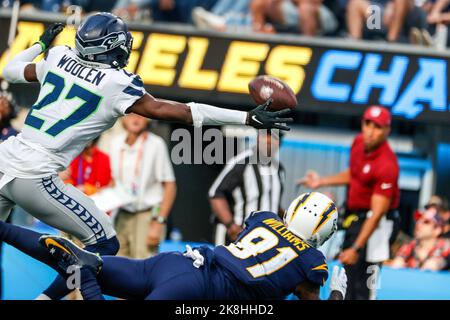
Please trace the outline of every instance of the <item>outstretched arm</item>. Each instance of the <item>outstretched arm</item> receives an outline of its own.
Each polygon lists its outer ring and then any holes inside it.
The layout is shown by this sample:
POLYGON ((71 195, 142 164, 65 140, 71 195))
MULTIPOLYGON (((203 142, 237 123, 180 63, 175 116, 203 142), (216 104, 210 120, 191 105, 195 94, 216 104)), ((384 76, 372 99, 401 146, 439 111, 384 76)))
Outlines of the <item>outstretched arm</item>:
POLYGON ((27 49, 14 56, 5 67, 3 71, 3 76, 6 81, 13 83, 18 83, 37 82, 36 65, 32 61, 49 47, 54 38, 63 30, 64 26, 60 23, 56 23, 49 26, 43 34, 41 35, 40 40, 27 49))
POLYGON ((168 100, 158 99, 154 97, 149 94, 145 94, 145 95, 134 103, 127 111, 127 113, 132 112, 151 119, 172 121, 190 124, 192 124, 192 117, 190 108, 186 104, 168 100))
MULTIPOLYGON (((274 129, 289 130, 287 126, 281 123, 293 122, 293 118, 284 118, 290 111, 289 109, 273 112, 266 110, 272 102, 271 98, 264 104, 248 112, 224 109, 204 104, 193 103, 193 102, 186 104, 168 100, 161 99, 157 99, 148 94, 146 94, 132 105, 126 112, 132 112, 150 118, 192 124, 197 127, 209 125, 244 124, 252 126, 258 129, 274 129)), ((56 36, 63 30, 64 26, 58 22, 48 27, 45 32, 41 35, 40 40, 31 47, 16 55, 4 68, 3 75, 8 82, 19 83, 33 82, 37 81, 36 65, 32 63, 34 59, 48 48, 56 36)))
POLYGON ((148 94, 146 94, 132 105, 127 111, 127 113, 132 112, 148 118, 155 119, 179 122, 193 125, 199 127, 206 125, 217 125, 236 124, 249 125, 258 129, 273 129, 290 130, 287 126, 281 123, 293 122, 293 118, 284 118, 285 115, 291 111, 289 109, 273 112, 266 110, 272 102, 272 99, 252 110, 248 112, 224 109, 205 104, 193 103, 193 102, 186 104, 170 100, 158 99, 148 94))
POLYGON ((326 186, 333 186, 349 184, 350 180, 350 171, 351 170, 347 169, 334 175, 322 177, 315 171, 308 171, 305 176, 297 181, 297 184, 301 184, 306 186, 306 187, 314 189, 326 186))

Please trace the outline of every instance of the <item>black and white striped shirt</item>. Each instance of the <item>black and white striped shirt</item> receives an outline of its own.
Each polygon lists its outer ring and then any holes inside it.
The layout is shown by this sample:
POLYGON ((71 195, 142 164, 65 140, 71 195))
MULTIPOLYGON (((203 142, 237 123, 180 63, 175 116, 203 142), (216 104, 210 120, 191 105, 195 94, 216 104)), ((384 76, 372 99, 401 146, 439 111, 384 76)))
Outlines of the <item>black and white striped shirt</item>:
MULTIPOLYGON (((280 207, 285 179, 285 171, 281 164, 277 162, 270 165, 256 164, 251 159, 256 153, 256 149, 250 149, 243 152, 230 160, 216 179, 210 189, 209 194, 209 198, 226 198, 234 217, 234 222, 243 227, 245 219, 254 211, 269 211, 277 213, 280 207)), ((216 245, 225 244, 226 230, 224 225, 219 223, 217 226, 215 239, 216 245)))

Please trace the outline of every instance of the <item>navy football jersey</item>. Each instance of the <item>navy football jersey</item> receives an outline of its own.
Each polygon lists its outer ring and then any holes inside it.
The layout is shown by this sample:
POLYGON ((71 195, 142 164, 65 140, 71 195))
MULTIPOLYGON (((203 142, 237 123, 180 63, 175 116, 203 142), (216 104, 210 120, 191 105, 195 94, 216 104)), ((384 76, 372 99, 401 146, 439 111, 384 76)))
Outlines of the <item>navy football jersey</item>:
POLYGON ((286 228, 282 220, 274 212, 253 212, 245 222, 245 228, 234 243, 227 246, 217 246, 214 250, 216 262, 228 270, 244 284, 254 290, 256 297, 265 298, 280 299, 293 292, 297 285, 307 280, 312 283, 322 286, 328 278, 328 272, 326 260, 322 253, 296 236, 286 228))

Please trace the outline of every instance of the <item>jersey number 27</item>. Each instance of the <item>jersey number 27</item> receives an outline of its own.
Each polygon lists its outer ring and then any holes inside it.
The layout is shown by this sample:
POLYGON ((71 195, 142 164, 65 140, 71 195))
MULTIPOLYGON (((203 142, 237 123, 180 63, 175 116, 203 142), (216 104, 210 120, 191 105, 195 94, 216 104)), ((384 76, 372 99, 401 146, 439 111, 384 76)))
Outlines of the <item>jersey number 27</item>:
MULTIPOLYGON (((87 118, 96 111, 102 99, 102 97, 74 83, 68 92, 64 99, 67 100, 78 98, 85 102, 75 108, 73 112, 65 118, 58 121, 53 125, 48 128, 45 132, 51 136, 55 137, 66 129, 79 123, 87 118)), ((52 72, 48 72, 42 85, 43 86, 47 84, 53 86, 52 90, 36 104, 32 107, 25 121, 25 124, 34 128, 40 130, 46 121, 32 114, 34 111, 49 107, 59 99, 65 87, 65 82, 64 78, 52 72)))

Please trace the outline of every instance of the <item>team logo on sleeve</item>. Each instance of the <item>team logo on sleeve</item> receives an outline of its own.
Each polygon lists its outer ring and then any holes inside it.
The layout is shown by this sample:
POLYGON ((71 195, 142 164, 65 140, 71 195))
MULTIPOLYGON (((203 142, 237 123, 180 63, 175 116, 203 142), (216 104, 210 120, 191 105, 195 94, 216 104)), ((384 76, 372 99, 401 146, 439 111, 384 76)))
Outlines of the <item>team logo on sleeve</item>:
POLYGON ((363 170, 362 170, 364 174, 368 174, 369 173, 371 168, 370 164, 366 164, 363 168, 363 170))
POLYGON ((394 185, 391 183, 382 183, 381 185, 381 189, 385 190, 390 188, 394 185))
POLYGON ((323 264, 318 266, 317 266, 311 269, 315 271, 319 270, 323 270, 328 272, 328 268, 326 263, 323 264))

